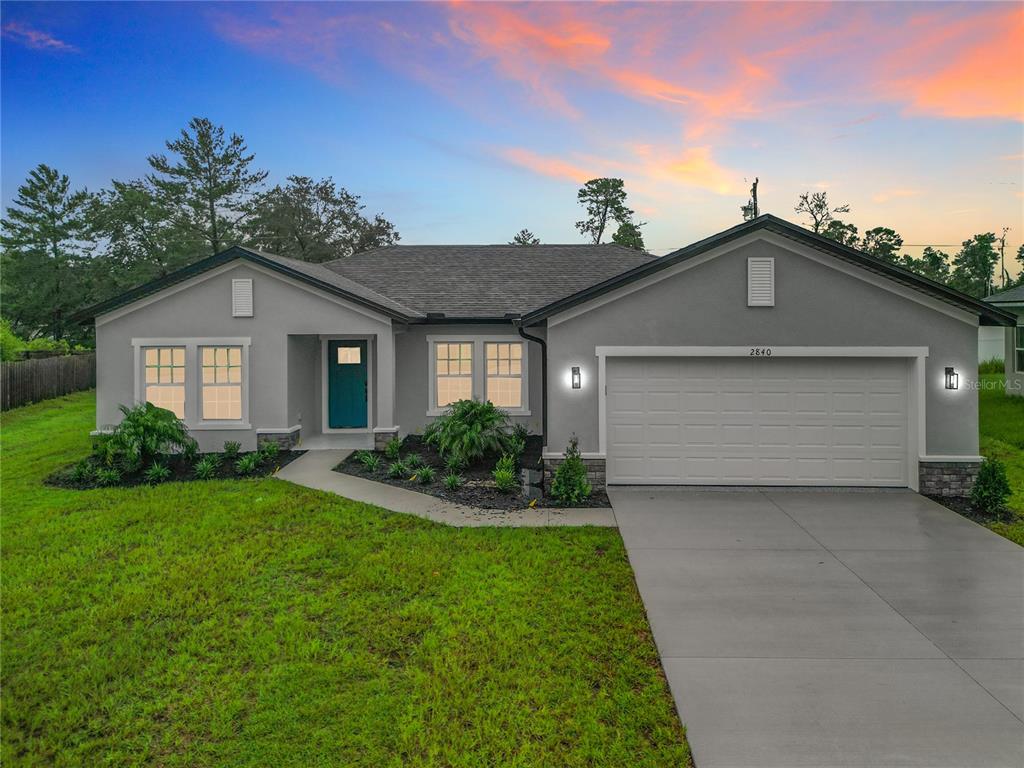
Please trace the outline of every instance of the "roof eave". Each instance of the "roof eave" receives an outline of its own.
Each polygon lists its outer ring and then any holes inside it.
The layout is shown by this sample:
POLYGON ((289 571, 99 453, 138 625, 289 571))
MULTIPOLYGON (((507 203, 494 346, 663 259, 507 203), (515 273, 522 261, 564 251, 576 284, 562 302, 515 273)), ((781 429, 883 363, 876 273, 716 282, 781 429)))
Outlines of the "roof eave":
POLYGON ((233 246, 225 250, 187 266, 161 278, 149 282, 80 311, 72 316, 72 321, 84 324, 91 323, 99 316, 161 291, 171 286, 237 259, 245 260, 293 278, 395 319, 407 322, 419 318, 419 314, 407 314, 357 295, 276 261, 241 246, 233 246))

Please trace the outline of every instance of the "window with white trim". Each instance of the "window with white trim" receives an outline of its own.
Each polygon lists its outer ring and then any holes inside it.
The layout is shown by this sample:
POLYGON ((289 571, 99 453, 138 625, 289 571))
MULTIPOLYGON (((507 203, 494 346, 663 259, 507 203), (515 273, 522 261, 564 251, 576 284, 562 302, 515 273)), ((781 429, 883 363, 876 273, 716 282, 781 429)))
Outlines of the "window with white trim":
POLYGON ((472 366, 473 344, 466 342, 437 342, 435 346, 436 407, 443 408, 461 399, 471 399, 473 395, 473 371, 472 366))
POLYGON ((203 420, 238 421, 242 420, 242 348, 235 346, 204 346, 200 348, 201 372, 201 403, 203 420))
POLYGON ((522 342, 485 342, 486 373, 486 398, 492 403, 500 408, 517 409, 522 407, 522 366, 523 346, 522 342))
POLYGON ((1015 373, 1024 373, 1024 326, 1016 326, 1015 331, 1014 355, 1015 363, 1015 373))
POLYGON ((144 363, 145 401, 171 411, 180 419, 185 419, 185 347, 144 347, 144 363))

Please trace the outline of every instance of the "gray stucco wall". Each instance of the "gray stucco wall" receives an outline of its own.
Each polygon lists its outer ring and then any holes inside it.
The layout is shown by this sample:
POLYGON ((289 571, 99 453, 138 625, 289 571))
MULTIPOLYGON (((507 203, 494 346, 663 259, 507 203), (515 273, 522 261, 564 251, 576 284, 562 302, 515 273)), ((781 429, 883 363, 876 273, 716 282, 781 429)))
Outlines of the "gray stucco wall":
POLYGON ((764 237, 560 324, 548 323, 549 387, 548 450, 561 452, 574 432, 579 438, 582 452, 598 452, 597 345, 763 346, 926 346, 931 350, 926 365, 926 445, 921 451, 933 455, 978 455, 977 395, 970 383, 977 379, 978 323, 964 322, 783 248, 764 237), (774 307, 747 307, 746 259, 751 256, 775 257, 776 299, 774 307), (582 365, 586 385, 574 392, 562 380, 572 365, 582 365), (961 388, 956 392, 944 390, 943 367, 954 366, 960 374, 961 388))
MULTIPOLYGON (((396 420, 402 434, 419 433, 434 417, 428 416, 429 392, 428 336, 463 338, 470 336, 493 336, 498 339, 510 336, 522 341, 512 324, 412 325, 396 333, 396 420)), ((539 345, 533 342, 527 342, 528 382, 530 416, 514 416, 512 422, 525 424, 531 433, 541 433, 542 398, 541 376, 542 360, 539 345)), ((531 329, 531 335, 543 336, 543 330, 531 329)))
MULTIPOLYGON (((1005 328, 1005 358, 1006 390, 1009 395, 1024 396, 1024 371, 1016 372, 1016 365, 1015 328, 1005 328)), ((1018 314, 1018 325, 1024 326, 1024 305, 1015 306, 1001 306, 1000 308, 1018 314)))
MULTIPOLYGON (((203 450, 219 449, 225 440, 238 440, 246 450, 256 447, 256 429, 285 429, 301 422, 304 431, 320 431, 319 394, 319 355, 311 349, 312 340, 289 340, 289 335, 346 334, 391 334, 390 319, 371 317, 327 295, 239 261, 225 271, 214 274, 181 290, 169 290, 152 302, 120 316, 114 312, 97 322, 97 427, 113 424, 119 420, 118 405, 133 403, 135 378, 132 338, 188 338, 251 337, 249 377, 250 430, 206 430, 193 432, 203 450), (254 318, 232 318, 231 285, 232 278, 253 278, 254 318), (312 358, 317 367, 306 369, 312 358), (312 396, 308 379, 313 378, 312 396)), ((194 368, 187 375, 198 376, 194 368)))

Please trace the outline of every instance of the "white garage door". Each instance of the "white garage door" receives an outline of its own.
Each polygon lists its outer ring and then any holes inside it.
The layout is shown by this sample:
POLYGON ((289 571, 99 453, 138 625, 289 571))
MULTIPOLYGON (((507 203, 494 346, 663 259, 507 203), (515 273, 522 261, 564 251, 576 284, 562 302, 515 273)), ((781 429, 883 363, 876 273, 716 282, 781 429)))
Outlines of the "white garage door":
POLYGON ((908 368, 904 359, 804 358, 767 358, 610 358, 607 362, 607 474, 609 483, 666 484, 907 486, 908 368))

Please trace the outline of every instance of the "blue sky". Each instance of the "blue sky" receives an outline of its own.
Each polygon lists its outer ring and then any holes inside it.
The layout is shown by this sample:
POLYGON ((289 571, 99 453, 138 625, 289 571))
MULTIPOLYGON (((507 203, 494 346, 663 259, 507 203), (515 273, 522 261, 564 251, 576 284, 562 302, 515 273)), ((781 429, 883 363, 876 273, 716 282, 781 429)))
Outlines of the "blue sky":
POLYGON ((834 200, 851 204, 849 219, 862 228, 891 225, 910 243, 955 243, 978 232, 1009 226, 1014 251, 1024 232, 1024 11, 1019 4, 850 3, 846 4, 430 4, 2 3, 2 195, 5 206, 31 166, 46 161, 90 189, 146 173, 146 158, 198 114, 241 134, 274 182, 290 174, 330 176, 396 223, 405 243, 502 242, 527 226, 549 242, 578 241, 575 191, 585 177, 621 175, 656 253, 677 247, 736 223, 750 177, 760 176, 762 209, 794 220, 793 205, 799 191, 826 189, 834 200))

